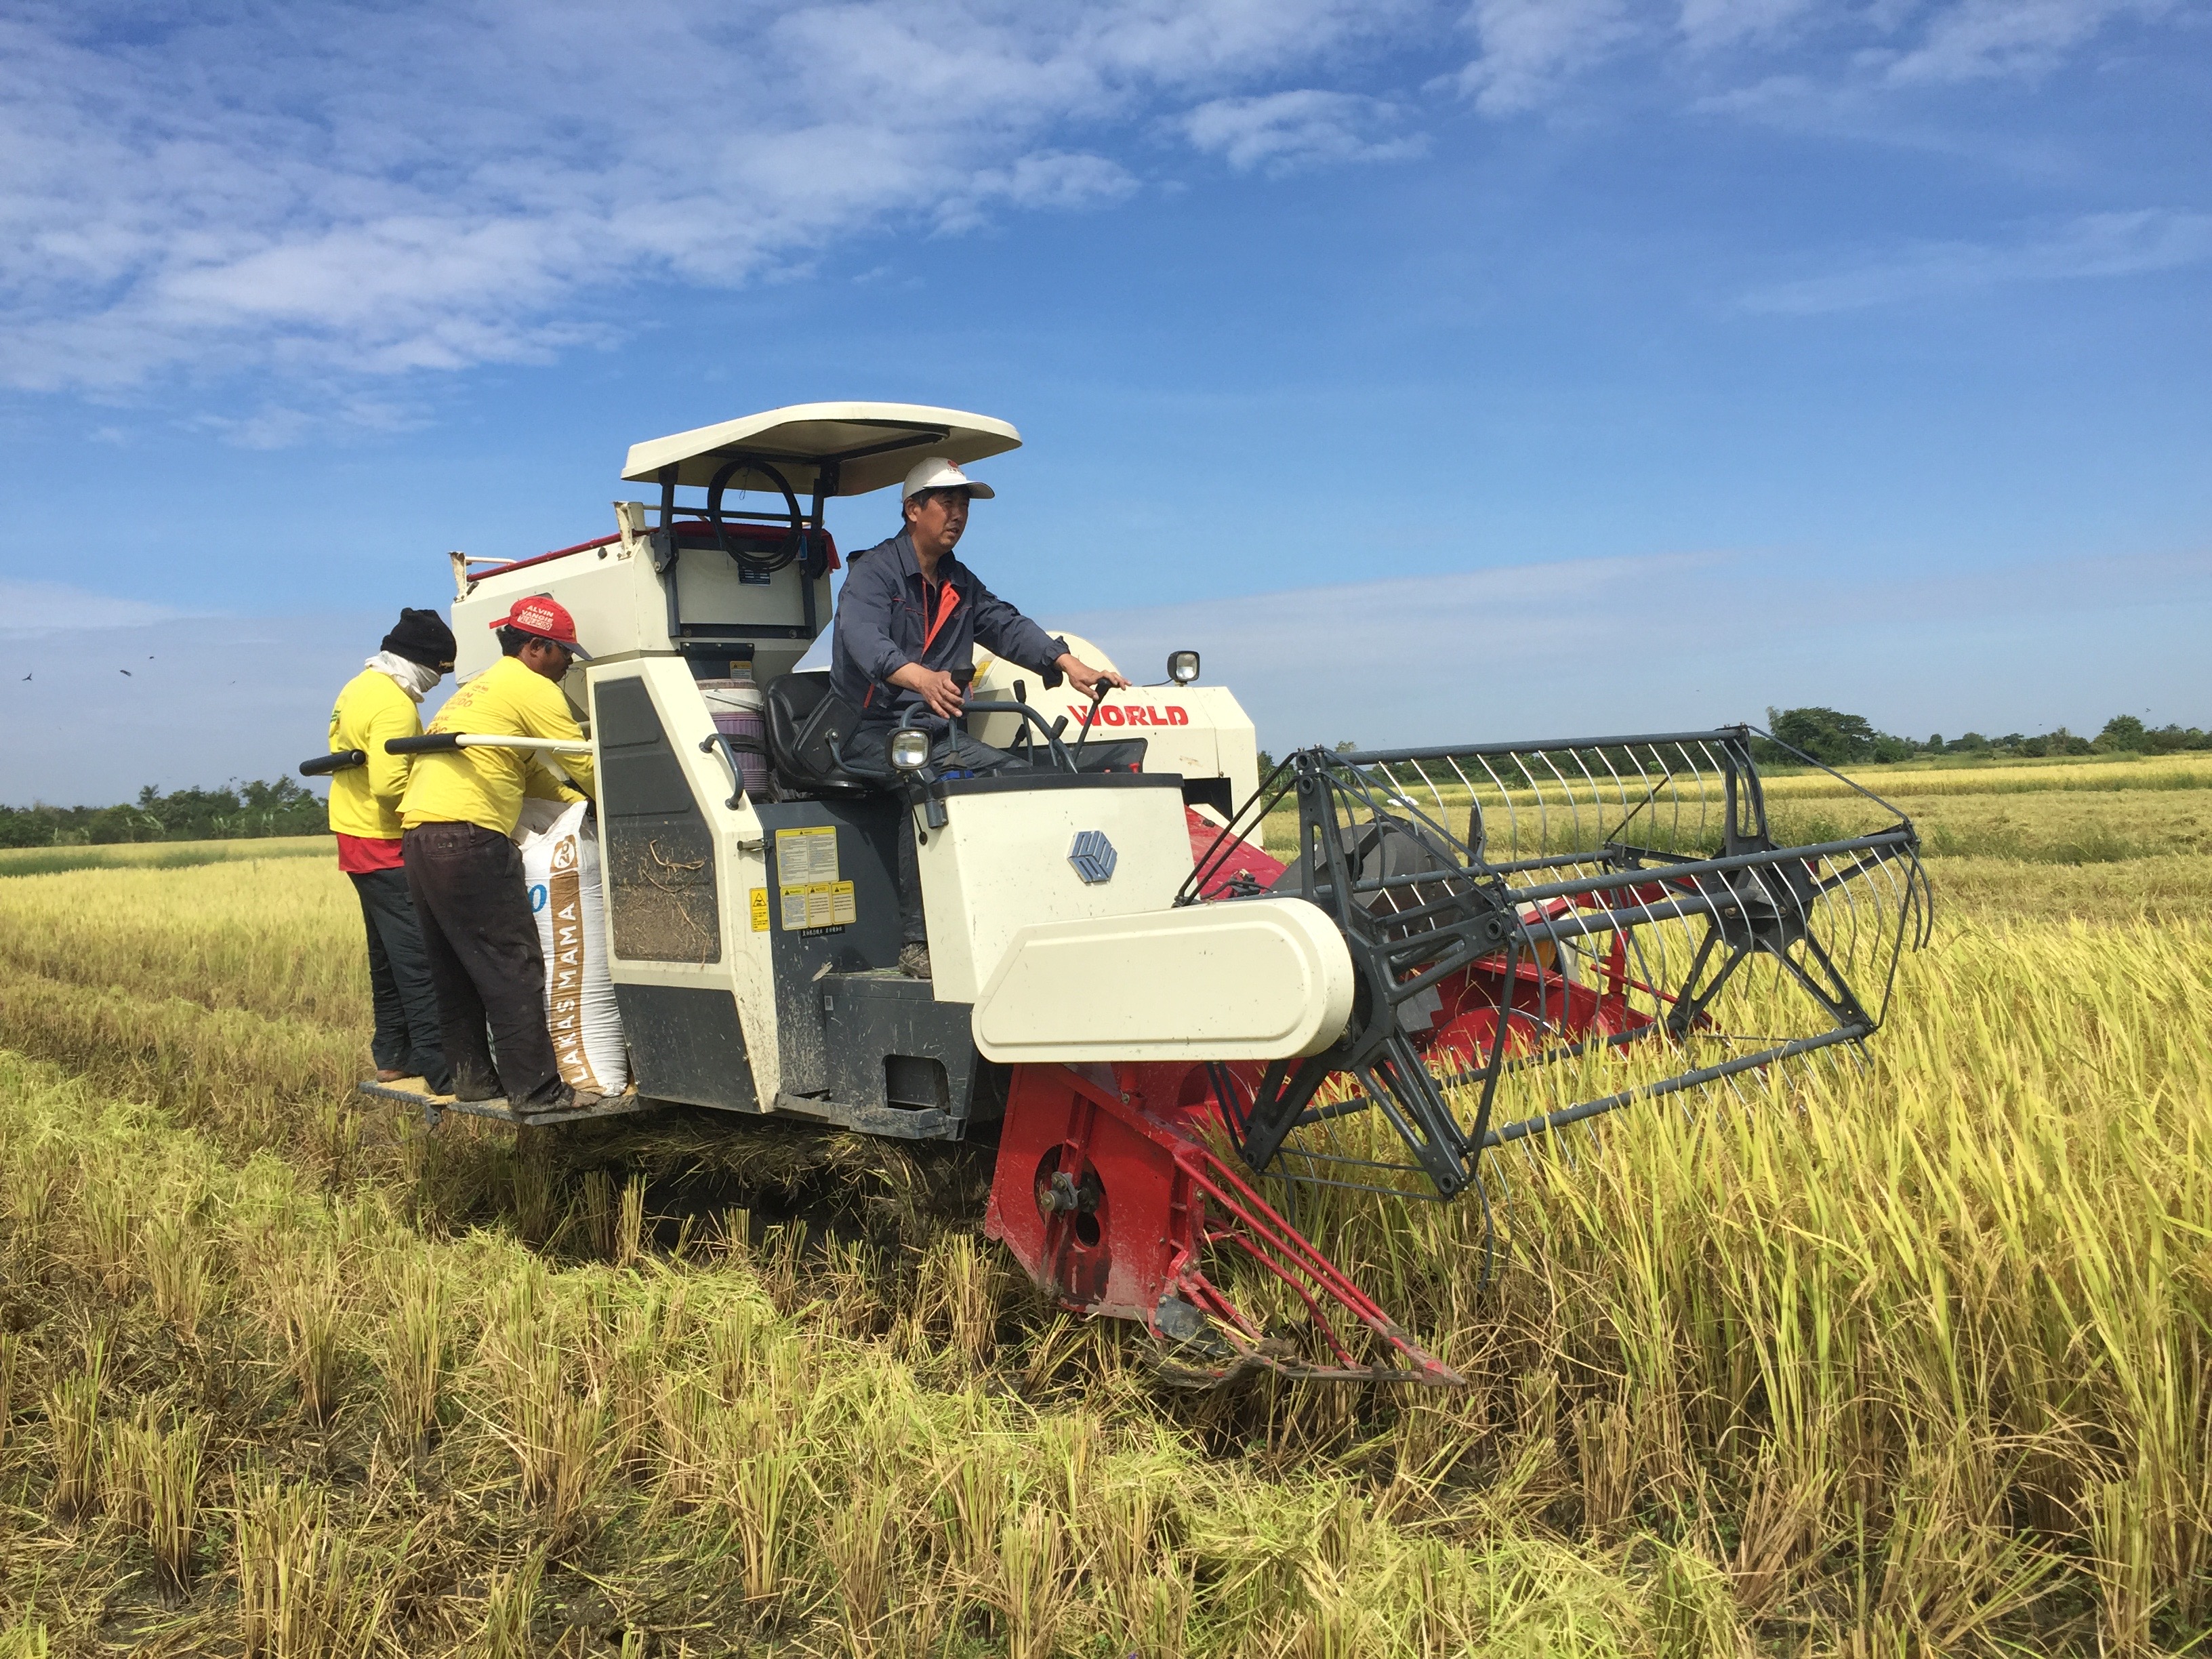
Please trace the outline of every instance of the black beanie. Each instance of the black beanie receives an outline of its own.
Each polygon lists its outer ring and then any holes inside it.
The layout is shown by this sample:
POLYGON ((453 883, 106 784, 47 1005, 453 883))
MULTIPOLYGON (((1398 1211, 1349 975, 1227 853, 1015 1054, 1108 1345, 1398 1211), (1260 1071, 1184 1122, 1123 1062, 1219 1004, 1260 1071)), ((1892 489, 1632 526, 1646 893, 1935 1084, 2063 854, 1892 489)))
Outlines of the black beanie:
POLYGON ((420 665, 447 673, 453 668, 457 647, 454 635, 434 610, 403 608, 398 623, 383 639, 381 649, 420 665))

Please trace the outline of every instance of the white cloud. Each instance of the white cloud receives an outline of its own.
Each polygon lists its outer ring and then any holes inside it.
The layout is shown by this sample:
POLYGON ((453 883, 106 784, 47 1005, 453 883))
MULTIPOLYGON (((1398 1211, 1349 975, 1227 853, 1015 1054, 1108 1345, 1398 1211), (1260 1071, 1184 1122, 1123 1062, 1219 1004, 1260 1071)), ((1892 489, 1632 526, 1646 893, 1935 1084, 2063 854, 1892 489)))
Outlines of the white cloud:
POLYGON ((1047 152, 1022 156, 1010 167, 984 169, 974 176, 966 192, 947 199, 938 208, 938 228, 950 233, 969 229, 985 221, 988 206, 996 203, 1023 210, 1074 210, 1123 199, 1139 189, 1139 181, 1118 163, 1097 155, 1047 152))
POLYGON ((1893 82, 1939 82, 2045 73, 2117 18, 2155 15, 2170 9, 2164 0, 1962 0, 1933 19, 1919 45, 1898 58, 1887 70, 1893 82))
POLYGON ((1218 155, 1239 172, 1260 167, 1279 174, 1316 164, 1399 160, 1419 154, 1426 148, 1424 136, 1386 136, 1402 114, 1395 105, 1370 97, 1310 88, 1249 97, 1222 98, 1200 105, 1183 117, 1181 125, 1192 144, 1201 151, 1218 155))
POLYGON ((1739 301, 1747 310, 1783 314, 1817 314, 1966 292, 2008 283, 2128 276, 2172 269, 2212 259, 2212 214, 2141 210, 2083 216, 2045 234, 2005 245, 1958 241, 1923 243, 1837 272, 1753 290, 1739 301))
MULTIPOLYGON (((530 361, 621 337, 620 294, 646 281, 729 287, 805 269, 845 237, 890 228, 961 234, 1006 213, 1079 210, 1128 198, 1144 186, 1126 160, 1133 136, 1167 131, 1235 169, 1267 171, 1416 155, 1425 143, 1406 101, 1314 82, 1349 64, 1436 51, 1443 19, 1423 0, 390 0, 374 6, 150 8, 115 0, 16 0, 0 26, 0 386, 125 396, 162 377, 265 379, 262 412, 232 418, 235 442, 296 443, 328 424, 390 422, 392 398, 358 395, 362 380, 530 361)), ((1484 115, 1506 118, 1568 96, 1577 76, 1632 53, 1707 95, 1695 106, 1766 119, 1843 88, 1881 105, 1866 123, 1877 127, 1900 87, 2039 72, 2134 18, 2179 10, 2161 0, 1882 0, 1844 9, 1800 0, 1474 0, 1462 19, 1479 52, 1452 79, 1484 115)))
POLYGON ((1485 115, 1515 116, 1560 101, 1577 78, 1607 60, 1638 51, 1701 88, 1695 107, 1764 117, 1779 95, 1795 107, 1869 88, 1896 88, 2001 77, 2032 80, 2081 52, 2123 21, 2154 20, 2181 10, 2174 0, 1881 0, 1848 7, 1816 5, 1813 0, 1474 0, 1462 21, 1478 37, 1480 53, 1458 73, 1457 84, 1485 115), (1749 63, 1758 70, 1748 91, 1717 81, 1749 63))
POLYGON ((588 295, 644 278, 732 286, 805 260, 840 236, 890 223, 968 228, 989 210, 1067 210, 1127 198, 1138 182, 1118 161, 1064 142, 1076 130, 1150 124, 1158 106, 1231 94, 1396 24, 1409 0, 1112 0, 1103 5, 877 0, 782 6, 759 0, 669 0, 621 9, 582 0, 460 0, 318 9, 309 22, 258 8, 155 12, 103 0, 73 8, 32 2, 0 22, 0 382, 32 389, 126 389, 172 369, 378 375, 535 359, 607 333, 575 320, 588 295))
POLYGON ((1694 50, 1711 50, 1754 40, 1773 40, 1786 34, 1808 11, 1812 0, 1681 0, 1678 26, 1686 42, 1694 50))
POLYGON ((1459 87, 1486 115, 1502 116, 1526 112, 1550 100, 1562 84, 1628 43, 1639 32, 1626 0, 1474 0, 1464 20, 1478 38, 1480 53, 1461 71, 1459 87))

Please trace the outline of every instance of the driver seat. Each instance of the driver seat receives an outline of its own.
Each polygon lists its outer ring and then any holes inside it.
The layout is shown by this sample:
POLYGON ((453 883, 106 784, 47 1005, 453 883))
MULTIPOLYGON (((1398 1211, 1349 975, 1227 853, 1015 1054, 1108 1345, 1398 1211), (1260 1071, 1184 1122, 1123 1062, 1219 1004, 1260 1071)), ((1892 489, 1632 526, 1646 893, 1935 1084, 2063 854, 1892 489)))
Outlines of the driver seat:
POLYGON ((832 690, 827 669, 787 672, 770 683, 764 694, 768 749, 770 761, 780 782, 790 790, 802 794, 842 796, 866 793, 870 785, 845 769, 840 757, 842 744, 858 724, 858 712, 832 690))

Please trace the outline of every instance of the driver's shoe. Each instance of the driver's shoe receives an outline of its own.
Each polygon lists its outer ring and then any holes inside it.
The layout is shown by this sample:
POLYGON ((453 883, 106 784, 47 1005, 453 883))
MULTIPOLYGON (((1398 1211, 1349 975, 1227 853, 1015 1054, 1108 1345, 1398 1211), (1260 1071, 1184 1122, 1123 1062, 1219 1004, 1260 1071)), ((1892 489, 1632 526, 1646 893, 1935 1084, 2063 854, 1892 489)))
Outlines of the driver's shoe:
POLYGON ((929 951, 927 944, 909 942, 902 945, 898 962, 899 969, 908 977, 928 981, 932 977, 929 951))

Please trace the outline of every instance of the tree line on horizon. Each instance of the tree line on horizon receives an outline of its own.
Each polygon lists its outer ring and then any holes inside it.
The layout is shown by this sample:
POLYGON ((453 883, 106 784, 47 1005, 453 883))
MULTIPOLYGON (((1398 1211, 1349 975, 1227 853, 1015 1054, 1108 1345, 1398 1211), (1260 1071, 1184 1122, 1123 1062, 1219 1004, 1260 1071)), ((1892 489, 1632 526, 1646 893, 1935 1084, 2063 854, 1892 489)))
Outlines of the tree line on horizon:
POLYGON ((135 802, 106 806, 57 806, 41 803, 21 808, 0 806, 0 848, 269 837, 325 833, 328 827, 324 799, 293 779, 281 778, 272 781, 235 782, 218 788, 186 788, 164 793, 150 784, 141 789, 135 802))
POLYGON ((1863 717, 1822 707, 1780 709, 1767 708, 1767 729, 1777 741, 1754 740, 1754 759, 1763 765, 1791 763, 1790 749, 1829 766, 1857 763, 1888 764, 1938 756, 2042 758, 2046 757, 2128 753, 2153 755, 2212 749, 2212 732, 2172 724, 2153 729, 2131 714, 2113 716, 2094 739, 2061 726, 2044 735, 2014 732, 1994 738, 1970 731, 1953 738, 1935 732, 1923 740, 1881 732, 1863 717))

